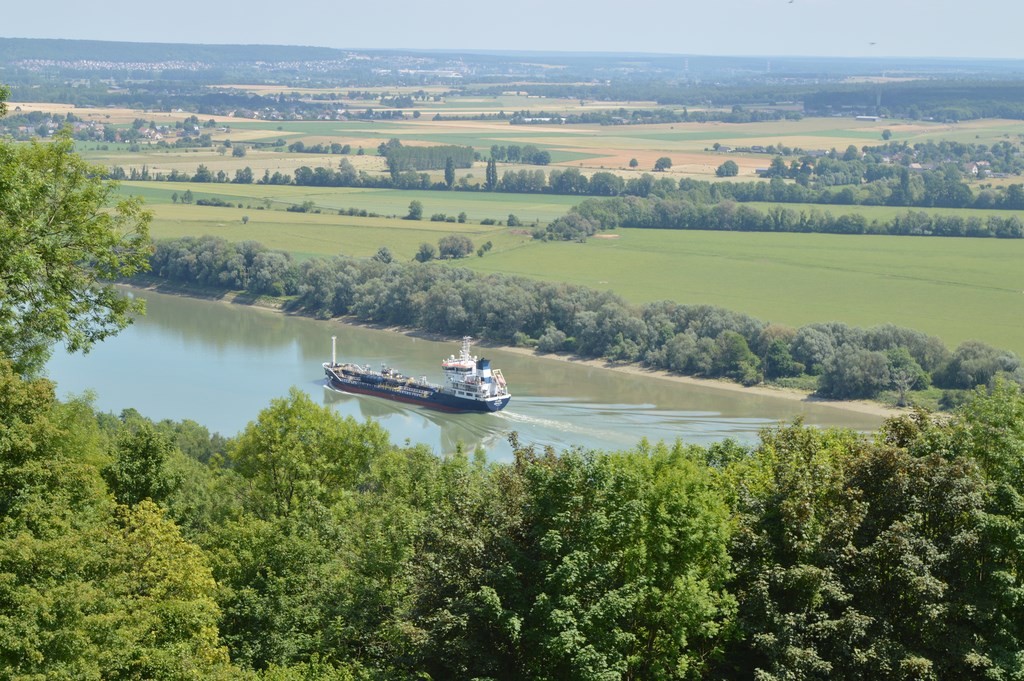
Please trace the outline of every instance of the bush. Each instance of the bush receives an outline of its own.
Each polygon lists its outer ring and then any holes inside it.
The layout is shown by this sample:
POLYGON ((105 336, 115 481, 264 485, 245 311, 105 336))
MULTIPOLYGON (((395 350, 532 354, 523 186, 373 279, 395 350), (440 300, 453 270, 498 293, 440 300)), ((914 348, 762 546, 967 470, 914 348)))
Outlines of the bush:
POLYGON ((563 349, 566 343, 567 335, 559 329, 550 325, 537 341, 537 349, 542 352, 549 353, 557 352, 563 349))
POLYGON ((974 391, 966 390, 957 390, 943 390, 939 402, 939 407, 945 410, 952 411, 958 408, 969 401, 974 391))
POLYGON ((720 334, 717 340, 712 369, 715 374, 731 378, 745 385, 754 385, 760 382, 760 360, 751 352, 744 337, 735 331, 727 330, 720 334))
POLYGON ((474 246, 472 242, 468 237, 461 235, 448 235, 440 239, 438 243, 438 253, 440 258, 445 259, 456 259, 464 257, 468 255, 474 251, 474 246))
POLYGON ((196 205, 202 206, 225 207, 234 207, 234 203, 227 202, 217 197, 212 197, 208 198, 202 198, 195 201, 196 205))
POLYGON ((300 205, 291 205, 286 208, 286 212, 309 213, 319 212, 315 210, 315 204, 311 201, 307 200, 300 205))
POLYGON ((955 351, 945 367, 935 372, 934 381, 937 387, 969 390, 981 385, 989 386, 997 374, 1004 373, 1012 374, 1021 367, 1020 359, 1012 352, 1000 350, 979 341, 964 341, 955 351))
POLYGON ((513 344, 517 347, 537 347, 537 341, 531 338, 528 334, 521 332, 516 332, 513 336, 513 344))
POLYGON ((419 248, 416 255, 413 257, 419 262, 427 262, 434 259, 436 255, 435 247, 431 244, 427 243, 422 243, 419 248))
POLYGON ((721 177, 734 177, 738 175, 739 171, 738 165, 733 160, 727 160, 716 169, 716 176, 721 177))
POLYGON ((837 349, 835 356, 825 364, 825 369, 820 378, 818 392, 823 396, 836 399, 864 399, 871 398, 890 386, 890 363, 885 354, 848 345, 844 345, 837 349))
POLYGON ((597 231, 598 226, 588 219, 577 213, 570 213, 564 216, 557 218, 548 225, 544 232, 549 240, 583 241, 597 231))

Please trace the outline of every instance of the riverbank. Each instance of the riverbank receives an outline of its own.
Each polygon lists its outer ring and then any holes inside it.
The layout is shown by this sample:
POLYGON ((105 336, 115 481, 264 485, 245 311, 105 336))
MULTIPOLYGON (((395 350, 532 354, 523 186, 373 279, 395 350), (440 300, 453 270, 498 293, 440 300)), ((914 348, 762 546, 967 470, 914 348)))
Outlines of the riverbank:
MULTIPOLYGON (((650 378, 729 392, 804 402, 835 409, 882 418, 900 415, 908 411, 865 400, 847 401, 822 399, 800 390, 763 385, 747 386, 725 380, 700 378, 651 369, 639 365, 616 362, 600 359, 584 358, 568 354, 541 354, 530 348, 501 345, 482 342, 477 347, 487 347, 521 355, 574 363, 643 378, 650 378)), ((130 289, 216 301, 231 305, 245 305, 285 314, 283 299, 243 294, 231 291, 168 284, 155 279, 124 285, 130 289)), ((389 326, 361 321, 353 317, 344 316, 331 319, 337 323, 373 329, 441 342, 458 342, 459 339, 409 328, 389 326)))
POLYGON ((681 375, 659 370, 650 369, 639 365, 619 363, 598 359, 590 359, 567 355, 546 354, 540 355, 530 348, 499 346, 493 346, 507 352, 567 361, 646 378, 652 378, 725 391, 812 403, 817 405, 885 418, 907 413, 907 409, 899 409, 879 403, 864 400, 858 401, 844 401, 819 398, 800 390, 763 385, 755 386, 744 386, 734 382, 681 375))

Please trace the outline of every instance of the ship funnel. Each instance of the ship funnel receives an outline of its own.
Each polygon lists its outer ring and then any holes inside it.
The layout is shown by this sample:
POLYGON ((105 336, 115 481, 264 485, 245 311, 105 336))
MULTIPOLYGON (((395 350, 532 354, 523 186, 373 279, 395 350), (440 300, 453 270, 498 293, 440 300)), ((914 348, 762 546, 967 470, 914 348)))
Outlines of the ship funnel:
POLYGON ((336 336, 332 336, 332 363, 331 361, 332 366, 336 366, 336 336))

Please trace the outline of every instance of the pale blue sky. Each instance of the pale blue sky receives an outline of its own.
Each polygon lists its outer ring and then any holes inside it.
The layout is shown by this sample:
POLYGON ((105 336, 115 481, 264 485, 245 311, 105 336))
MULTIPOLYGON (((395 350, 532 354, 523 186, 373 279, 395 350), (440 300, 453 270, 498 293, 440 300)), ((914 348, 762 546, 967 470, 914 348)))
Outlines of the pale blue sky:
POLYGON ((686 0, 640 2, 627 0, 451 0, 317 0, 225 2, 182 0, 159 4, 111 0, 98 3, 67 0, 48 0, 43 3, 13 2, 0 14, 0 36, 164 42, 309 45, 343 48, 398 48, 637 52, 722 55, 776 55, 1024 58, 1024 2, 1020 0, 989 0, 979 3, 948 0, 686 0))

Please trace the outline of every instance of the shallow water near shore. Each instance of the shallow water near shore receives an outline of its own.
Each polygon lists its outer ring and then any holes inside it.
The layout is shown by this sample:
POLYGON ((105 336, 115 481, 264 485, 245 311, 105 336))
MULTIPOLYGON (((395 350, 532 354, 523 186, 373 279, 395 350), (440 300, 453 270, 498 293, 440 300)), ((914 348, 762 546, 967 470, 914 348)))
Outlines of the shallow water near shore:
POLYGON ((853 412, 824 404, 682 383, 657 377, 614 371, 588 364, 476 346, 473 353, 490 358, 508 380, 513 399, 508 408, 498 414, 448 414, 368 396, 349 395, 325 389, 321 364, 330 360, 331 336, 337 336, 338 360, 378 366, 383 362, 407 375, 441 381, 440 360, 459 351, 456 342, 437 342, 390 331, 292 316, 262 309, 145 291, 133 293, 147 299, 148 314, 117 336, 96 346, 87 356, 56 352, 47 367, 61 397, 93 391, 97 409, 116 413, 132 407, 151 419, 190 419, 226 436, 238 434, 273 398, 284 397, 293 385, 345 416, 379 421, 396 444, 423 443, 439 454, 482 446, 491 460, 508 460, 512 454, 507 435, 515 430, 521 443, 562 450, 574 446, 607 450, 632 448, 641 440, 706 444, 728 438, 752 445, 761 429, 802 417, 807 424, 872 430, 882 422, 881 416, 853 412))

